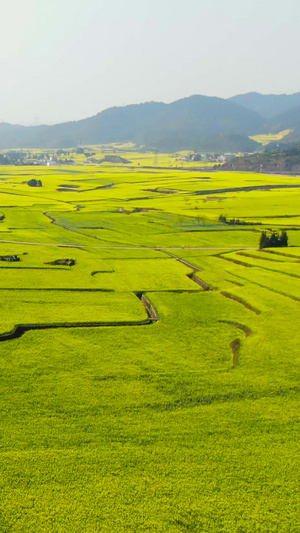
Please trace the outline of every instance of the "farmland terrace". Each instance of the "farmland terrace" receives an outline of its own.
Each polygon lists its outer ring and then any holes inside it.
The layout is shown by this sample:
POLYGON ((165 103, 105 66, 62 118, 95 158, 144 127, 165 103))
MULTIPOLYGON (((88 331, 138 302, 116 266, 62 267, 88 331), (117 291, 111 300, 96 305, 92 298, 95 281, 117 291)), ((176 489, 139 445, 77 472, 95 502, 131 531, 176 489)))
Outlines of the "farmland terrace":
POLYGON ((228 171, 218 172, 151 168, 146 174, 134 166, 119 167, 112 162, 102 162, 100 173, 97 163, 88 167, 78 164, 67 170, 59 167, 0 167, 0 255, 1 473, 0 532, 106 531, 112 533, 153 531, 157 533, 191 531, 204 533, 279 532, 297 532, 299 489, 299 443, 295 436, 299 421, 299 381, 300 355, 297 325, 300 301, 300 178, 228 171), (289 247, 258 250, 261 231, 288 231, 289 247), (28 187, 30 178, 42 182, 42 187, 28 187), (221 214, 224 220, 239 220, 239 226, 220 222, 221 214))

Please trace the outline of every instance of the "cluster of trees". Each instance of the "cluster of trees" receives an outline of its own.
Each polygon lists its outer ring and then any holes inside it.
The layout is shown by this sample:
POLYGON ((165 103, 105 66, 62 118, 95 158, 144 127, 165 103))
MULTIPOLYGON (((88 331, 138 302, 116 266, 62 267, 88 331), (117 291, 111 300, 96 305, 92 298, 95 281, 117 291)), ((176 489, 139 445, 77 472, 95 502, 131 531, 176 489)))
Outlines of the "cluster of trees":
POLYGON ((72 259, 57 259, 57 260, 50 262, 45 263, 45 264, 56 265, 63 265, 68 266, 70 267, 75 265, 76 264, 76 260, 72 259))
POLYGON ((42 181, 34 178, 33 178, 28 181, 27 182, 28 185, 32 187, 41 187, 43 186, 42 181))
MULTIPOLYGON (((253 225, 253 223, 252 222, 248 222, 238 219, 227 219, 225 216, 221 215, 220 215, 218 220, 220 221, 218 222, 224 223, 230 225, 241 225, 245 226, 249 225, 253 225)), ((255 225, 258 225, 262 223, 255 222, 255 225)))
POLYGON ((271 232, 270 236, 264 231, 262 231, 260 238, 259 244, 259 248, 261 249, 271 247, 287 247, 288 245, 288 237, 286 231, 282 231, 280 235, 276 232, 271 232))

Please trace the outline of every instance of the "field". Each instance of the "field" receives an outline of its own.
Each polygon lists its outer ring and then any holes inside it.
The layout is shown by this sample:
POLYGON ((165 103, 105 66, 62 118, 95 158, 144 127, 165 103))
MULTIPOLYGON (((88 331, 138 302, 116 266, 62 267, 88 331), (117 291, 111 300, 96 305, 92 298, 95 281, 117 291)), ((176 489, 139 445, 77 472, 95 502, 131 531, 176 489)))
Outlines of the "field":
POLYGON ((264 146, 269 144, 272 142, 280 141, 281 140, 292 132, 294 130, 284 130, 276 134, 260 134, 248 137, 251 139, 257 142, 262 144, 264 146))
MULTIPOLYGON (((73 167, 0 167, 0 280, 0 357, 1 375, 0 470, 1 474, 0 533, 136 533, 140 532, 171 533, 299 533, 299 380, 300 358, 298 323, 300 296, 300 177, 207 171, 127 167, 112 165, 84 166, 79 163, 73 167), (288 232, 289 248, 257 250, 262 229, 288 232), (33 177, 42 181, 43 187, 30 187, 26 182, 33 177), (239 225, 219 222, 220 216, 241 221, 239 225)), ((168 166, 169 155, 161 166, 168 166)))

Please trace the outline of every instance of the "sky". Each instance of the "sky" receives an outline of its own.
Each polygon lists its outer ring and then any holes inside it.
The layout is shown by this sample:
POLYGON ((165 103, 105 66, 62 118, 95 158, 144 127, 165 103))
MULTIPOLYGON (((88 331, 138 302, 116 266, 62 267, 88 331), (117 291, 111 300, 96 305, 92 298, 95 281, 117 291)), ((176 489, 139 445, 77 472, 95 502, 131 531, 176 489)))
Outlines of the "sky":
POLYGON ((280 2, 273 0, 88 0, 2 0, 0 42, 1 89, 0 94, 0 121, 23 124, 50 124, 84 118, 94 115, 105 108, 149 101, 171 102, 193 94, 199 94, 227 98, 234 95, 254 91, 269 94, 300 92, 300 33, 299 29, 300 11, 300 0, 287 0, 280 2))

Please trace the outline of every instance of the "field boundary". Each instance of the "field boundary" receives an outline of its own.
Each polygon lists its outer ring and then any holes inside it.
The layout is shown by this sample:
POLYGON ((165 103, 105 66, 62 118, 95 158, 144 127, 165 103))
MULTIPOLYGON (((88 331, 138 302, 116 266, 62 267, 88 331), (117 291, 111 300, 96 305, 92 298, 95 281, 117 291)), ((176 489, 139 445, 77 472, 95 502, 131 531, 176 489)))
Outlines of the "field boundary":
POLYGON ((221 293, 220 294, 227 298, 231 299, 242 305, 247 309, 253 312, 258 315, 261 314, 261 311, 250 304, 241 298, 226 291, 221 291, 221 293))
POLYGON ((142 303, 146 311, 148 318, 144 320, 136 321, 117 321, 107 322, 103 321, 87 322, 67 322, 30 324, 17 324, 12 331, 0 335, 0 342, 21 338, 26 332, 33 330, 60 329, 83 328, 119 327, 138 326, 142 326, 151 325, 159 321, 159 317, 153 305, 147 297, 142 293, 134 293, 142 303))

